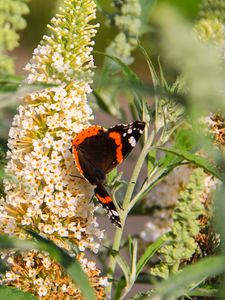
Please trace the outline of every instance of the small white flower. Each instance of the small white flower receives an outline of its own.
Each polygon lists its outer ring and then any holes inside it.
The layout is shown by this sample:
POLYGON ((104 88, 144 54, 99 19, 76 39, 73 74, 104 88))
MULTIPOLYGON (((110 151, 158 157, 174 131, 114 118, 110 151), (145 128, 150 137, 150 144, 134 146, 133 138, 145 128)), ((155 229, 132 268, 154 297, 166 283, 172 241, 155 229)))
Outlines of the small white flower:
POLYGON ((37 272, 37 270, 35 269, 29 269, 28 271, 28 275, 29 277, 33 277, 36 276, 37 272))
POLYGON ((62 229, 58 230, 58 234, 63 237, 67 237, 69 233, 65 228, 60 228, 62 229))
POLYGON ((58 230, 62 229, 62 223, 58 222, 56 222, 53 227, 54 227, 55 232, 56 231, 60 231, 58 230))
POLYGON ((48 148, 51 148, 53 143, 53 138, 49 135, 46 134, 45 138, 43 140, 44 146, 48 148))
POLYGON ((32 221, 32 219, 28 217, 24 217, 22 221, 21 222, 22 225, 30 225, 32 221))
POLYGON ((7 280, 12 281, 16 280, 17 278, 16 274, 12 272, 6 272, 5 276, 7 280))
POLYGON ((44 233, 48 234, 52 234, 54 231, 53 225, 52 227, 50 224, 46 224, 48 225, 45 225, 43 229, 44 231, 44 233))
POLYGON ((99 280, 99 284, 106 287, 109 285, 108 278, 106 277, 101 277, 99 280))
POLYGON ((40 297, 45 296, 47 295, 48 291, 47 287, 45 286, 41 286, 40 288, 39 286, 38 293, 38 294, 40 297))
POLYGON ((67 93, 67 92, 66 90, 62 88, 58 88, 57 90, 56 88, 55 94, 53 98, 55 101, 60 101, 66 97, 67 93))
POLYGON ((62 293, 63 292, 67 292, 68 288, 66 284, 63 284, 61 288, 62 293))

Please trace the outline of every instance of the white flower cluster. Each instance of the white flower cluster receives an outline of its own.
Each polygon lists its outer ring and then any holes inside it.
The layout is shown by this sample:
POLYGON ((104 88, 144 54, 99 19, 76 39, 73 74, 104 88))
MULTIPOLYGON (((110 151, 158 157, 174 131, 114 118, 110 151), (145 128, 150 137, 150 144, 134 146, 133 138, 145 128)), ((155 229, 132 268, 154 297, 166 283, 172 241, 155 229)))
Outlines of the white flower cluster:
POLYGON ((47 83, 57 82, 59 86, 32 93, 24 97, 24 104, 19 107, 19 113, 14 118, 13 125, 10 132, 7 173, 11 176, 5 183, 6 196, 0 208, 1 224, 1 231, 7 234, 16 234, 22 238, 24 235, 21 230, 20 226, 28 226, 48 236, 58 244, 68 248, 62 239, 66 237, 76 244, 82 252, 87 247, 96 252, 99 245, 94 242, 94 236, 102 237, 103 233, 97 229, 98 225, 93 216, 93 206, 89 202, 93 193, 92 188, 82 179, 74 179, 72 176, 76 171, 71 152, 71 142, 75 135, 88 125, 92 112, 87 102, 87 95, 91 90, 87 78, 91 73, 90 69, 93 65, 93 58, 91 54, 92 38, 96 31, 93 25, 87 24, 96 17, 95 4, 93 0, 65 0, 60 14, 53 18, 50 28, 52 33, 49 37, 45 36, 43 41, 34 52, 33 58, 26 68, 30 73, 27 78, 29 83, 36 81, 47 83))
MULTIPOLYGON (((9 134, 8 164, 6 169, 9 176, 5 181, 5 197, 1 199, 0 208, 0 232, 9 235, 15 235, 22 239, 27 237, 23 230, 29 228, 46 237, 58 245, 74 254, 73 245, 78 247, 81 252, 76 258, 81 261, 83 267, 96 291, 97 299, 105 299, 104 288, 108 279, 99 277, 100 271, 93 263, 84 259, 82 255, 85 250, 89 249, 96 253, 99 247, 96 237, 100 239, 104 236, 93 214, 94 208, 90 201, 93 195, 93 187, 80 177, 74 163, 72 153, 70 152, 72 139, 82 130, 88 126, 92 116, 92 112, 87 102, 87 94, 91 92, 90 83, 91 68, 93 64, 91 53, 92 38, 95 33, 94 25, 87 24, 95 17, 95 3, 91 0, 65 0, 62 15, 58 15, 53 19, 50 27, 52 34, 44 39, 34 52, 34 56, 26 68, 30 73, 27 80, 30 84, 36 81, 46 83, 56 83, 58 86, 31 93, 24 97, 23 104, 18 109, 18 113, 14 118, 9 134)), ((15 252, 6 253, 11 269, 6 275, 2 275, 1 281, 30 292, 42 299, 83 299, 79 292, 61 266, 51 261, 45 253, 35 251, 21 253, 15 252)))
POLYGON ((118 28, 120 32, 116 35, 115 39, 111 42, 106 51, 111 55, 117 56, 123 61, 128 64, 133 63, 133 58, 131 57, 131 53, 137 46, 137 40, 140 33, 141 21, 140 22, 141 10, 141 6, 138 0, 125 0, 121 7, 120 13, 116 14, 115 19, 115 24, 118 28))
POLYGON ((88 125, 88 121, 91 117, 91 110, 87 103, 86 94, 90 92, 90 86, 84 82, 74 83, 69 86, 64 85, 39 91, 26 96, 24 100, 27 104, 19 107, 19 114, 14 118, 13 126, 10 130, 9 150, 8 155, 9 162, 7 168, 8 174, 14 176, 14 181, 6 180, 5 185, 6 195, 5 202, 1 209, 2 231, 7 234, 13 234, 18 229, 18 225, 30 226, 50 237, 56 241, 66 237, 76 242, 82 252, 87 246, 96 252, 98 245, 93 240, 93 235, 102 236, 102 232, 96 229, 97 225, 93 216, 93 207, 89 202, 93 193, 92 188, 82 179, 75 179, 71 176, 76 173, 72 155, 70 151, 72 138, 79 132, 88 125))
POLYGON ((61 84, 63 82, 70 82, 76 79, 82 78, 89 82, 92 74, 90 68, 94 67, 92 53, 94 42, 90 39, 96 34, 96 28, 99 24, 92 25, 88 23, 96 17, 95 4, 93 0, 64 0, 64 8, 60 8, 61 14, 57 14, 51 21, 52 25, 48 25, 52 33, 50 36, 44 36, 39 46, 35 50, 32 58, 25 68, 30 73, 27 78, 27 83, 32 83, 36 81, 47 83, 61 84))
POLYGON ((186 184, 188 181, 189 177, 192 172, 192 170, 189 166, 185 165, 184 166, 180 166, 174 169, 166 178, 162 180, 162 182, 154 187, 148 197, 146 204, 149 208, 150 207, 156 206, 164 208, 175 205, 177 201, 177 199, 180 193, 184 188, 186 184))
POLYGON ((146 202, 146 206, 151 208, 155 207, 153 215, 149 219, 149 221, 145 225, 144 231, 141 231, 140 236, 145 242, 153 242, 157 240, 161 235, 169 231, 172 223, 172 213, 177 202, 180 193, 185 187, 188 181, 189 177, 192 172, 192 168, 188 166, 181 166, 176 168, 160 183, 153 188, 150 193, 146 202))
MULTIPOLYGON (((176 167, 160 184, 153 188, 150 194, 146 203, 146 206, 153 208, 155 207, 153 215, 149 219, 145 226, 144 230, 140 232, 140 237, 146 242, 153 242, 157 240, 163 234, 169 231, 173 221, 172 216, 174 209, 176 206, 179 199, 180 193, 185 190, 186 186, 189 181, 190 176, 193 172, 193 166, 187 165, 176 167)), ((211 198, 211 194, 216 188, 218 184, 218 180, 211 175, 207 175, 204 180, 204 188, 202 191, 201 196, 198 200, 207 206, 207 202, 211 198)))

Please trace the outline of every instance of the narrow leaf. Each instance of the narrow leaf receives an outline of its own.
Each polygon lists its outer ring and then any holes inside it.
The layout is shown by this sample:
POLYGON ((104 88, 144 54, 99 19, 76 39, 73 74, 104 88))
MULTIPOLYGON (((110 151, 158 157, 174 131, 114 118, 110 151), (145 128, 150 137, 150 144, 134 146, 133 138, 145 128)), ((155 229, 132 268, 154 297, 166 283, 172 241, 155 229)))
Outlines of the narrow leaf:
POLYGON ((131 236, 129 234, 128 238, 129 252, 130 257, 132 260, 133 249, 133 245, 134 247, 133 242, 133 240, 131 236))
POLYGON ((47 251, 51 256, 53 258, 59 262, 65 269, 66 271, 71 277, 81 291, 81 292, 84 296, 86 300, 95 300, 96 298, 93 290, 86 275, 83 270, 80 264, 75 258, 76 257, 72 257, 66 252, 62 249, 55 245, 53 242, 42 237, 35 232, 31 230, 26 230, 28 233, 38 241, 37 245, 39 249, 43 251, 47 251))
POLYGON ((155 291, 154 296, 161 297, 157 299, 172 299, 172 297, 176 297, 176 299, 181 296, 187 292, 189 286, 194 282, 198 282, 206 278, 221 274, 221 273, 225 272, 225 259, 222 255, 217 257, 213 257, 205 258, 198 262, 193 265, 188 266, 178 273, 170 277, 166 280, 160 283, 155 285, 155 291))
POLYGON ((6 286, 0 286, 0 299, 3 300, 37 300, 37 298, 33 295, 27 292, 24 292, 18 289, 6 286))
POLYGON ((122 71, 127 77, 131 83, 141 84, 141 81, 135 73, 121 60, 118 57, 107 54, 103 52, 95 51, 94 52, 94 53, 102 55, 112 60, 117 64, 119 65, 122 71))
POLYGON ((144 253, 143 254, 140 258, 137 264, 136 278, 138 276, 144 267, 151 258, 162 245, 163 245, 164 241, 162 239, 158 239, 156 242, 148 246, 144 253))
POLYGON ((188 296, 195 297, 219 297, 219 291, 218 289, 210 288, 197 288, 188 293, 188 296))
POLYGON ((135 238, 132 242, 131 255, 130 253, 131 265, 131 270, 130 275, 132 282, 134 282, 136 278, 137 260, 137 255, 138 243, 136 239, 135 238))
POLYGON ((195 154, 193 154, 187 151, 179 149, 171 148, 160 147, 156 147, 157 149, 176 155, 202 168, 213 175, 218 178, 222 181, 225 182, 225 176, 211 163, 207 160, 207 159, 195 154))
POLYGON ((124 276, 125 276, 126 282, 129 282, 129 267, 126 261, 119 255, 115 256, 116 261, 120 267, 123 272, 124 276))
POLYGON ((106 101, 103 98, 95 89, 93 92, 94 97, 95 96, 98 106, 105 112, 109 114, 111 114, 110 108, 106 101))
POLYGON ((58 262, 64 267, 66 271, 71 277, 87 300, 95 300, 96 298, 93 290, 86 275, 83 270, 79 263, 75 258, 70 256, 67 252, 57 246, 51 241, 47 239, 42 237, 35 232, 31 230, 26 230, 29 234, 37 240, 37 242, 32 241, 28 240, 21 240, 17 238, 9 238, 5 236, 0 236, 0 249, 8 249, 17 248, 22 250, 37 249, 41 251, 47 251, 53 259, 54 259, 58 262))

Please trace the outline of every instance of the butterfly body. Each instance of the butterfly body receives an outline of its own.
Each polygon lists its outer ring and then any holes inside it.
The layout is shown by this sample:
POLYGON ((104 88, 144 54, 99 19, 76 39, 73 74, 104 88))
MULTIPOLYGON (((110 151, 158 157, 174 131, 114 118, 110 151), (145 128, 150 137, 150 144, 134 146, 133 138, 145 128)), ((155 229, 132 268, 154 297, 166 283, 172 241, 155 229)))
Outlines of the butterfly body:
POLYGON ((94 125, 80 132, 74 139, 72 143, 72 149, 75 163, 78 170, 83 177, 93 185, 96 185, 95 191, 95 195, 99 201, 106 210, 112 222, 119 227, 121 227, 119 216, 113 203, 112 199, 104 187, 104 184, 106 180, 106 174, 108 173, 124 160, 134 147, 142 134, 146 123, 140 121, 136 121, 129 124, 120 124, 105 130, 104 127, 94 125))

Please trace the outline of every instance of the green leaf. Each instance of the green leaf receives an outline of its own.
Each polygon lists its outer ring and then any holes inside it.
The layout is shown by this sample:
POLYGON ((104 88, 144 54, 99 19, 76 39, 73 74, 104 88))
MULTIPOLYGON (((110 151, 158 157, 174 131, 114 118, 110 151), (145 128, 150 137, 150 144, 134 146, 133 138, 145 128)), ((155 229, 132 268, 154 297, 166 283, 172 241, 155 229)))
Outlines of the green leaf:
MULTIPOLYGON (((215 198, 214 207, 215 217, 214 221, 216 225, 216 233, 217 231, 220 235, 220 244, 221 248, 220 252, 225 253, 225 228, 224 224, 225 206, 224 196, 225 194, 225 184, 222 184, 219 188, 216 194, 215 198)), ((222 287, 225 286, 225 277, 223 276, 221 284, 222 287)), ((225 290, 223 289, 222 288, 221 293, 224 300, 225 298, 225 290)))
POLYGON ((136 239, 131 239, 133 238, 129 237, 129 241, 130 257, 130 261, 131 265, 130 268, 130 281, 132 282, 132 286, 136 278, 136 271, 137 259, 137 255, 138 243, 136 239))
POLYGON ((198 262, 193 265, 190 265, 186 267, 181 271, 174 275, 173 275, 166 280, 158 284, 156 284, 154 288, 155 290, 154 296, 159 297, 156 299, 172 299, 172 297, 178 298, 179 297, 186 294, 190 286, 194 282, 199 282, 206 278, 218 275, 225 272, 225 259, 222 255, 217 257, 213 257, 205 258, 198 262))
POLYGON ((202 0, 158 0, 158 4, 163 3, 169 4, 174 7, 185 17, 189 19, 195 19, 198 13, 198 11, 199 5, 202 0))
POLYGON ((219 290, 214 288, 197 288, 188 293, 188 296, 197 297, 218 297, 219 295, 219 290))
MULTIPOLYGON (((176 135, 174 148, 182 150, 190 150, 194 148, 195 144, 192 131, 184 129, 185 130, 179 130, 176 135)), ((161 178, 169 174, 174 168, 182 163, 183 159, 182 157, 179 157, 171 153, 167 152, 165 156, 159 159, 157 165, 162 168, 163 167, 164 169, 164 173, 163 171, 161 178)))
POLYGON ((116 261, 120 267, 123 273, 126 280, 126 283, 130 282, 129 281, 129 276, 130 272, 129 267, 126 261, 119 255, 115 256, 116 261))
POLYGON ((143 29, 142 27, 146 27, 149 21, 151 10, 157 1, 158 0, 139 0, 140 3, 142 8, 141 13, 141 19, 142 23, 141 32, 143 29))
POLYGON ((164 243, 165 242, 161 239, 158 239, 156 242, 148 246, 144 253, 143 254, 140 258, 137 264, 136 278, 138 276, 144 267, 151 258, 156 252, 164 243))
POLYGON ((121 69, 124 74, 128 78, 130 83, 134 83, 140 85, 141 85, 141 81, 137 75, 121 60, 118 57, 107 54, 103 52, 95 51, 94 52, 94 53, 102 55, 112 60, 118 65, 119 65, 121 69))
POLYGON ((36 242, 29 240, 21 240, 17 238, 9 238, 5 236, 0 236, 0 249, 8 249, 17 248, 22 250, 27 249, 25 250, 32 249, 37 249, 41 251, 47 251, 53 259, 54 259, 64 267, 66 271, 71 277, 84 296, 86 300, 95 300, 96 298, 93 290, 86 275, 83 270, 80 264, 75 257, 72 257, 64 250, 55 245, 52 241, 42 237, 35 232, 31 230, 27 230, 25 231, 38 241, 36 242))
POLYGON ((20 76, 10 75, 0 75, 0 92, 9 92, 16 91, 21 84, 21 83, 24 78, 20 76))
MULTIPOLYGON (((140 79, 123 61, 116 57, 103 53, 96 51, 95 50, 96 53, 101 54, 108 58, 109 58, 115 62, 121 69, 128 81, 128 86, 132 91, 134 95, 134 105, 136 109, 137 113, 138 116, 140 120, 144 120, 147 123, 149 123, 149 118, 150 114, 149 113, 149 109, 147 105, 147 101, 142 97, 144 87, 141 80, 140 79)), ((135 114, 134 112, 133 110, 133 114, 135 114)))
POLYGON ((31 294, 27 292, 24 292, 18 289, 6 286, 0 286, 0 299, 3 300, 37 300, 37 298, 31 294))
POLYGON ((37 245, 39 249, 39 250, 46 251, 57 261, 64 267, 66 271, 71 277, 81 291, 81 292, 84 296, 86 300, 95 300, 96 298, 93 290, 86 275, 83 270, 80 264, 75 258, 76 257, 72 257, 66 252, 62 249, 55 245, 53 242, 42 237, 35 232, 31 230, 26 230, 28 233, 38 241, 37 245))
MULTIPOLYGON (((140 101, 138 97, 135 96, 133 100, 133 104, 135 108, 136 112, 136 115, 137 113, 139 119, 143 118, 142 117, 142 106, 140 101)), ((133 113, 134 115, 134 112, 133 113)))
POLYGON ((94 89, 93 94, 95 97, 98 105, 102 110, 103 111, 109 114, 113 114, 112 113, 109 106, 102 96, 95 90, 94 89))
POLYGON ((220 238, 222 242, 221 245, 223 248, 223 252, 225 249, 225 228, 224 223, 225 205, 224 199, 225 191, 225 184, 222 184, 221 186, 216 193, 215 198, 215 202, 214 206, 215 212, 215 222, 217 231, 220 233, 220 238))
POLYGON ((198 155, 193 154, 187 151, 181 149, 171 148, 160 147, 156 147, 157 149, 176 155, 179 157, 184 159, 202 168, 206 171, 210 173, 224 182, 225 181, 225 177, 218 169, 218 168, 211 163, 205 158, 202 157, 198 155))
POLYGON ((193 135, 193 132, 191 130, 183 129, 177 132, 175 139, 175 148, 177 148, 185 150, 190 150, 194 147, 195 143, 193 135))
POLYGON ((150 296, 152 295, 152 291, 146 291, 148 292, 140 293, 136 294, 135 296, 130 299, 131 300, 140 300, 151 299, 150 296))
POLYGON ((131 235, 128 236, 128 240, 129 252, 130 258, 132 258, 133 250, 133 246, 134 246, 133 244, 133 240, 131 236, 131 235))
POLYGON ((121 295, 122 291, 125 287, 126 286, 126 282, 123 276, 118 282, 115 288, 114 300, 118 300, 121 299, 121 295))
POLYGON ((158 88, 156 87, 160 86, 160 81, 154 66, 146 50, 140 45, 139 46, 139 47, 143 54, 145 58, 148 65, 149 70, 151 75, 151 77, 153 84, 154 88, 158 88))
POLYGON ((4 236, 1 235, 0 238, 0 249, 8 249, 17 248, 21 250, 27 250, 36 248, 34 242, 30 240, 21 240, 17 238, 4 236))

